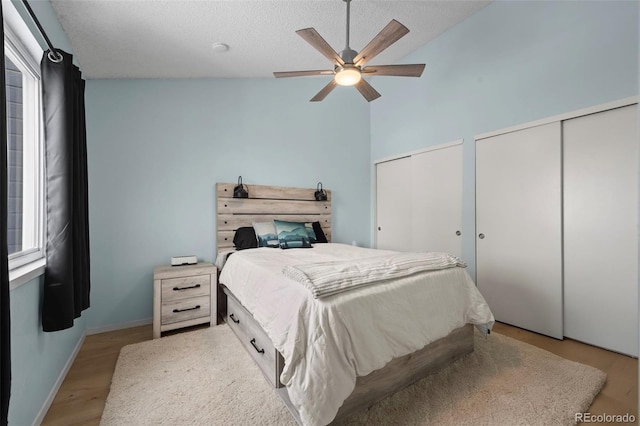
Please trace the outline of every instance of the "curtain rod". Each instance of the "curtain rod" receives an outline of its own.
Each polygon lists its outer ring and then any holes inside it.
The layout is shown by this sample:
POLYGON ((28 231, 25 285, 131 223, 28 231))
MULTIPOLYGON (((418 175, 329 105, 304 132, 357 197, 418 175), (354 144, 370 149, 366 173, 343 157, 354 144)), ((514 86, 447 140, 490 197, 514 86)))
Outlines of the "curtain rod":
POLYGON ((37 27, 40 33, 44 39, 49 48, 48 58, 53 62, 58 63, 62 61, 63 57, 53 46, 45 31, 41 25, 35 14, 27 1, 28 0, 21 0, 27 10, 31 18, 37 27))

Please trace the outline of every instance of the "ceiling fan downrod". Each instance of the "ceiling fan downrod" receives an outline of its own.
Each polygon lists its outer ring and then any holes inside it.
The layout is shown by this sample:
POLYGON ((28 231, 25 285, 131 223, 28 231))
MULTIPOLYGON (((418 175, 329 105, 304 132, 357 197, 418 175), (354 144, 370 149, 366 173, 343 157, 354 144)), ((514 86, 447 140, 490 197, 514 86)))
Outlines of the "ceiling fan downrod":
POLYGON ((346 45, 344 50, 340 52, 340 56, 345 63, 346 64, 353 64, 353 61, 357 54, 358 53, 350 48, 350 4, 351 0, 343 0, 346 4, 346 45))

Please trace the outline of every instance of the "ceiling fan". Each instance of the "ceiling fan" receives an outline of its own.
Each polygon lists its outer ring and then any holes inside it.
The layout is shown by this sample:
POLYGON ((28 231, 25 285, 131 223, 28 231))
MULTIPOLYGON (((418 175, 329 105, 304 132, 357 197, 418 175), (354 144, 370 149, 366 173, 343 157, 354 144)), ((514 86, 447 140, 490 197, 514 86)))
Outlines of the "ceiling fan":
POLYGON ((295 31, 298 34, 334 64, 334 70, 320 70, 273 72, 276 78, 322 75, 334 75, 333 79, 309 101, 322 101, 337 85, 354 86, 369 103, 381 96, 362 76, 395 76, 420 77, 426 64, 389 65, 365 66, 369 61, 409 32, 406 27, 394 19, 386 26, 358 53, 350 48, 349 43, 350 0, 344 0, 346 4, 346 48, 338 54, 320 35, 314 28, 308 28, 295 31))

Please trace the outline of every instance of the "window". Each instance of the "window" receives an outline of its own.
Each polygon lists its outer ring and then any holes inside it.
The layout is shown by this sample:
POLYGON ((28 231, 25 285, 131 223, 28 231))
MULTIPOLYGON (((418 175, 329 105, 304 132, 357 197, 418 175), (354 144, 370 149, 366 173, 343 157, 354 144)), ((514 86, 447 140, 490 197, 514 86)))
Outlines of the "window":
MULTIPOLYGON (((43 192, 44 164, 42 156, 42 145, 39 58, 35 59, 32 49, 26 47, 23 34, 20 38, 14 30, 5 26, 5 78, 7 123, 8 167, 8 228, 9 266, 10 270, 42 258, 44 254, 44 229, 43 192)), ((28 36, 33 37, 29 32, 28 36)))
POLYGON ((10 255, 22 251, 23 245, 28 246, 22 242, 23 204, 23 185, 24 181, 23 168, 24 151, 23 146, 22 115, 22 73, 9 58, 5 56, 5 67, 7 112, 8 176, 8 251, 10 255))

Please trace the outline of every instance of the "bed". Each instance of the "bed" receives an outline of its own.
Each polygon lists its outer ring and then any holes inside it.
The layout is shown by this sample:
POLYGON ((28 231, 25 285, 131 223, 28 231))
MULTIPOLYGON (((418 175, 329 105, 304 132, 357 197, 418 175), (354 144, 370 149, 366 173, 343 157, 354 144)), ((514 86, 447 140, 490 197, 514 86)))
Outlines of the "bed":
MULTIPOLYGON (((493 324, 493 315, 464 268, 457 266, 406 275, 319 297, 291 275, 285 276, 282 270, 329 264, 338 266, 351 261, 372 262, 397 253, 328 242, 308 248, 281 249, 263 247, 235 252, 224 261, 219 281, 227 300, 224 318, 300 424, 324 425, 370 405, 423 377, 430 372, 473 350, 473 323, 487 333, 493 324)), ((259 221, 283 219, 304 222, 316 221, 322 224, 330 242, 331 202, 330 190, 326 201, 315 201, 313 189, 249 186, 250 199, 232 199, 233 184, 217 184, 217 192, 219 253, 232 249, 234 229, 259 221)))

